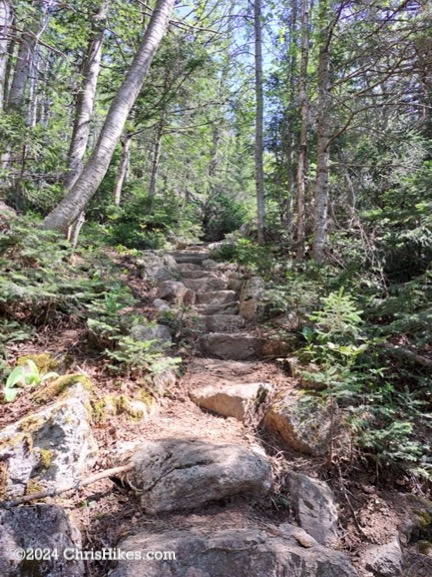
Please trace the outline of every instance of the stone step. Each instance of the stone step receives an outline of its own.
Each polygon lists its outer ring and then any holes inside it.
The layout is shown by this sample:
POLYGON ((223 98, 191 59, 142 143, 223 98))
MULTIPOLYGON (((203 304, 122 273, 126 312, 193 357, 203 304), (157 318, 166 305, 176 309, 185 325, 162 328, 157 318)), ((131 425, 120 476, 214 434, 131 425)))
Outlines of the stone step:
MULTIPOLYGON (((178 263, 177 266, 178 270, 183 274, 191 272, 199 272, 204 275, 204 274, 208 274, 202 267, 200 264, 186 263, 178 263)), ((191 278, 193 277, 188 277, 191 278)))
POLYGON ((246 333, 238 333, 234 334, 228 333, 209 333, 199 338, 199 348, 205 354, 222 359, 242 360, 246 360, 254 358, 260 355, 261 349, 261 339, 253 335, 246 333))
POLYGON ((205 293, 201 293, 196 295, 196 304, 201 305, 205 304, 208 305, 219 305, 231 303, 235 302, 237 299, 237 295, 235 291, 223 290, 216 291, 209 291, 205 293))
MULTIPOLYGON (((185 279, 189 279, 193 280, 205 278, 209 275, 208 271, 203 270, 202 267, 195 265, 190 265, 193 266, 197 266, 197 269, 195 270, 181 270, 181 273, 182 281, 185 279)), ((180 265, 183 266, 191 266, 189 265, 180 265)))
POLYGON ((205 315, 238 315, 239 309, 239 302, 234 302, 232 303, 227 303, 218 305, 212 304, 199 305, 195 305, 195 309, 198 314, 205 315))
POLYGON ((229 282, 215 275, 208 275, 202 278, 194 279, 183 278, 182 283, 188 288, 198 293, 211 293, 217 291, 222 291, 226 290, 229 282))
POLYGON ((173 256, 177 263, 200 264, 205 260, 209 259, 209 252, 174 252, 170 254, 173 256))
POLYGON ((209 315, 205 317, 205 326, 207 331, 211 333, 232 332, 238 332, 244 329, 246 324, 245 320, 238 315, 222 314, 218 314, 216 315, 209 315))

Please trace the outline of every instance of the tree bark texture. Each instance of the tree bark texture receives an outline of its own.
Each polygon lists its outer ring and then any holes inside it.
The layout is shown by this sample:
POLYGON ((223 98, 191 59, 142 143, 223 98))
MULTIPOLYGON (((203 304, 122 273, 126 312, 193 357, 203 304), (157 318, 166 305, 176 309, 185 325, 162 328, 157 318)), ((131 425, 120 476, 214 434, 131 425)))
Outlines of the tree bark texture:
POLYGON ((117 170, 113 192, 114 202, 115 206, 120 206, 122 197, 122 192, 123 186, 127 173, 129 163, 131 142, 132 142, 132 137, 130 134, 126 134, 122 141, 122 152, 120 162, 117 170))
POLYGON ((307 147, 308 115, 307 82, 307 74, 309 43, 309 0, 301 0, 300 8, 301 12, 301 45, 300 64, 299 87, 300 109, 300 135, 296 182, 297 184, 297 196, 296 200, 297 208, 297 238, 296 257, 298 261, 304 260, 305 246, 305 175, 306 169, 307 147))
POLYGON ((254 5, 255 56, 255 80, 256 102, 255 141, 255 172, 257 212, 258 240, 259 244, 264 244, 265 240, 264 234, 265 216, 264 183, 263 156, 263 135, 264 113, 263 78, 262 43, 262 11, 261 0, 255 0, 254 5))
POLYGON ((10 31, 9 31, 12 21, 12 11, 8 0, 0 0, 0 111, 2 110, 5 96, 6 74, 8 59, 8 42, 10 38, 10 31))
POLYGON ((90 131, 90 125, 94 107, 98 79, 100 71, 101 63, 104 29, 103 22, 106 16, 107 5, 104 5, 102 9, 93 19, 93 29, 82 68, 83 83, 77 97, 73 130, 67 161, 68 171, 64 178, 64 185, 67 190, 71 189, 77 180, 83 168, 83 162, 87 147, 90 131))
POLYGON ((43 225, 47 229, 56 229, 66 232, 68 226, 74 221, 94 195, 103 179, 108 169, 115 147, 121 136, 129 113, 141 90, 154 55, 167 29, 175 0, 158 0, 149 24, 130 69, 125 78, 111 105, 94 150, 77 181, 71 190, 55 209, 46 218, 43 225))
MULTIPOLYGON (((330 150, 330 125, 329 118, 330 108, 329 104, 330 100, 330 33, 327 27, 325 27, 318 57, 318 104, 317 127, 317 171, 315 185, 315 202, 314 245, 313 252, 315 261, 319 263, 323 262, 325 257, 324 254, 326 241, 327 227, 328 197, 329 164, 330 150)), ((327 18, 326 7, 323 10, 324 14, 323 18, 327 18)), ((326 5, 325 0, 321 2, 326 5)))

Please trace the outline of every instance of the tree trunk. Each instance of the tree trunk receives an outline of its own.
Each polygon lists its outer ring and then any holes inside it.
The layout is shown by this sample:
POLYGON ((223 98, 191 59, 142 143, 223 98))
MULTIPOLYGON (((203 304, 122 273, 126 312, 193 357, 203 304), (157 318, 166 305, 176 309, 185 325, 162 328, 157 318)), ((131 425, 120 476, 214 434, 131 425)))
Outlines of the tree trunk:
POLYGON ((258 240, 259 244, 264 244, 265 240, 264 232, 265 214, 264 185, 263 156, 263 136, 264 114, 263 81, 262 40, 262 13, 261 0, 254 0, 254 20, 255 42, 255 79, 256 101, 255 143, 255 177, 256 187, 257 209, 258 240))
POLYGON ((67 163, 68 171, 64 178, 64 185, 67 190, 71 189, 77 180, 83 168, 83 161, 88 143, 90 128, 90 124, 93 112, 98 79, 100 71, 104 30, 104 27, 102 23, 105 19, 108 6, 105 4, 97 15, 94 16, 93 23, 93 29, 82 68, 83 83, 77 97, 73 130, 72 137, 68 153, 67 163))
POLYGON ((309 38, 309 0, 301 0, 300 8, 301 12, 301 48, 300 65, 299 86, 300 108, 300 136, 297 169, 297 244, 296 257, 298 261, 304 260, 305 244, 305 178, 307 150, 308 110, 307 87, 307 72, 308 60, 309 38))
MULTIPOLYGON (((330 144, 330 129, 329 118, 330 108, 329 104, 330 96, 330 41, 329 32, 326 26, 323 40, 319 51, 318 70, 318 107, 317 130, 317 170, 315 186, 315 207, 314 214, 315 218, 314 233, 314 258, 316 262, 321 263, 324 261, 324 253, 326 240, 327 226, 328 191, 330 144)), ((323 17, 327 18, 325 6, 323 10, 324 14, 323 17)))
POLYGON ((164 130, 166 117, 165 112, 163 112, 157 128, 155 144, 153 154, 151 174, 148 197, 148 206, 149 210, 151 210, 156 192, 156 188, 159 165, 162 143, 163 132, 164 130))
POLYGON ((8 0, 0 0, 0 112, 3 108, 4 98, 5 96, 6 74, 8 59, 8 42, 10 34, 9 29, 12 22, 12 12, 8 0))
POLYGON ((156 6, 133 63, 111 105, 95 148, 73 188, 54 210, 45 218, 44 225, 45 229, 55 229, 66 231, 68 226, 75 220, 96 192, 108 169, 115 147, 121 136, 129 113, 141 90, 155 52, 166 32, 175 0, 157 0, 156 6))
POLYGON ((122 191, 123 185, 125 180, 129 163, 130 151, 131 144, 132 140, 132 136, 127 133, 122 141, 122 153, 119 166, 118 166, 113 192, 114 202, 117 207, 121 205, 122 191))

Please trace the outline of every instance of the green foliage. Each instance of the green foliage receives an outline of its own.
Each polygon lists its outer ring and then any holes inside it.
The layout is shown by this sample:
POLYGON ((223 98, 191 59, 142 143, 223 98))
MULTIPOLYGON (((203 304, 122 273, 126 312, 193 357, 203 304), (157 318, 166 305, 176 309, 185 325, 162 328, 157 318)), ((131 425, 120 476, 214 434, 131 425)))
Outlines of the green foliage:
POLYGON ((203 226, 203 230, 204 236, 207 241, 218 241, 223 239, 225 235, 238 230, 245 221, 247 216, 247 210, 244 204, 239 202, 232 198, 221 193, 211 196, 204 209, 203 226))
POLYGON ((16 397, 20 391, 17 385, 24 387, 36 387, 43 382, 52 378, 57 378, 59 375, 55 372, 49 372, 44 374, 40 374, 39 370, 34 361, 28 360, 25 366, 18 366, 12 371, 7 379, 3 392, 4 398, 7 403, 12 402, 16 397))
POLYGON ((274 263, 273 257, 268 248, 260 245, 248 239, 240 238, 233 242, 229 241, 224 243, 212 252, 212 259, 235 262, 253 271, 265 274, 269 274, 274 263))
POLYGON ((170 368, 174 368, 181 362, 181 358, 169 357, 165 356, 163 348, 154 340, 138 341, 128 336, 121 336, 117 337, 112 337, 116 342, 116 346, 114 350, 106 350, 107 357, 114 363, 108 366, 112 371, 125 373, 129 376, 140 376, 147 373, 155 375, 160 374, 170 368))

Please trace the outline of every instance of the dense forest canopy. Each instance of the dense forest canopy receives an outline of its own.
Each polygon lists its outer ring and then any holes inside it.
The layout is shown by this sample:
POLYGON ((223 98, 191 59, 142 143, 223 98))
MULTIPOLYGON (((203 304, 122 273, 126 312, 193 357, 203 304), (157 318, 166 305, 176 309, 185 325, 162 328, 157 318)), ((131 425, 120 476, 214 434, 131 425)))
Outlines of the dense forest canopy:
POLYGON ((218 249, 220 258, 232 259, 262 275, 270 285, 267 297, 274 314, 294 308, 304 320, 298 331, 305 357, 319 364, 321 381, 327 383, 328 401, 351 407, 351 427, 362 449, 423 479, 431 479, 430 425, 432 346, 432 6, 427 0, 235 0, 180 1, 168 0, 0 0, 0 200, 18 213, 18 231, 5 227, 0 252, 18 262, 3 261, 9 274, 16 267, 16 278, 1 276, 0 310, 8 320, 40 322, 54 313, 58 278, 49 277, 50 297, 45 299, 42 286, 49 276, 32 277, 28 270, 35 261, 48 268, 51 249, 57 266, 63 258, 54 251, 65 249, 59 231, 76 247, 93 251, 95 246, 114 247, 122 254, 195 242, 229 240, 218 249), (32 243, 41 242, 44 258, 26 255, 23 226, 30 228, 32 243), (31 303, 25 313, 22 298, 31 303))

